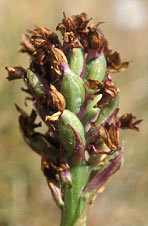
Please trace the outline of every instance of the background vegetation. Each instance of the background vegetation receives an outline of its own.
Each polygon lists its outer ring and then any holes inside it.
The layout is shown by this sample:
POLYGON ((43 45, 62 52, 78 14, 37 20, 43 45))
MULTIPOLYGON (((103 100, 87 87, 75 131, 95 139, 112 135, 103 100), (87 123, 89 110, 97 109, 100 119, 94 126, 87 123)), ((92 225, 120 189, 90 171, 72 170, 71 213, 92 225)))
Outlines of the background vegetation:
POLYGON ((88 15, 93 17, 94 22, 101 21, 106 21, 101 27, 105 35, 110 42, 110 47, 114 50, 119 51, 122 59, 131 61, 130 66, 128 70, 119 74, 114 74, 113 79, 117 83, 121 90, 121 94, 120 103, 121 113, 132 112, 136 115, 138 119, 145 119, 140 128, 141 132, 137 133, 132 131, 122 133, 122 138, 125 142, 125 163, 122 169, 111 179, 107 185, 104 193, 99 196, 90 210, 89 226, 147 226, 148 222, 147 212, 148 192, 148 155, 147 148, 148 126, 147 120, 148 100, 148 96, 147 92, 148 86, 147 80, 148 74, 148 50, 147 46, 148 30, 148 8, 147 1, 141 0, 126 0, 122 1, 118 0, 77 0, 73 1, 67 0, 4 0, 0 0, 0 72, 1 76, 0 83, 0 185, 0 226, 58 226, 60 219, 60 213, 52 200, 50 193, 45 180, 40 170, 40 159, 33 153, 32 153, 24 142, 19 132, 17 119, 18 115, 14 106, 14 102, 24 107, 23 93, 20 92, 20 87, 24 85, 19 81, 9 83, 6 79, 7 74, 4 68, 6 65, 11 66, 21 65, 28 68, 28 57, 18 52, 22 34, 27 29, 33 29, 33 25, 46 26, 53 30, 57 24, 62 18, 62 12, 65 11, 67 15, 77 14, 86 11, 88 15))

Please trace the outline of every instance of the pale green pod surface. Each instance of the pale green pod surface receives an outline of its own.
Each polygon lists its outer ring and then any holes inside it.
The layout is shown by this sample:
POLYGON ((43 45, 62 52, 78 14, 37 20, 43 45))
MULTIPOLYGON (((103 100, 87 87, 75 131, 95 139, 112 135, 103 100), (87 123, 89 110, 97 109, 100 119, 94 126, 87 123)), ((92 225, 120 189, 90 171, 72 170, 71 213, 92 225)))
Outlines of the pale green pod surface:
MULTIPOLYGON (((91 59, 86 65, 84 77, 84 82, 86 86, 87 87, 87 80, 90 79, 96 80, 100 82, 102 82, 105 77, 106 73, 107 66, 106 59, 103 53, 99 56, 99 57, 91 59)), ((93 92, 95 92, 91 90, 87 88, 88 94, 93 92)))
POLYGON ((91 59, 86 65, 85 73, 84 75, 84 79, 87 81, 89 79, 97 80, 101 82, 102 82, 105 77, 106 73, 107 63, 106 64, 106 59, 103 53, 102 53, 99 57, 91 59))
POLYGON ((27 76, 31 85, 32 86, 34 90, 37 94, 43 96, 41 95, 45 95, 45 90, 43 85, 40 80, 38 76, 31 71, 30 70, 27 76))
POLYGON ((80 135, 85 146, 85 140, 84 129, 82 124, 78 117, 72 112, 68 110, 64 110, 64 111, 61 116, 59 120, 59 133, 61 142, 65 150, 69 156, 72 154, 75 148, 76 144, 76 139, 73 131, 71 127, 69 126, 72 126, 80 135))
POLYGON ((80 48, 73 48, 73 50, 71 49, 69 50, 68 55, 68 59, 69 65, 71 69, 75 74, 80 75, 82 71, 84 62, 84 53, 82 49, 80 48))
POLYGON ((84 103, 85 97, 85 92, 83 80, 78 76, 75 74, 70 70, 70 71, 65 74, 62 81, 61 86, 61 92, 63 95, 66 101, 66 109, 67 109, 76 114, 78 114, 83 103, 84 103))

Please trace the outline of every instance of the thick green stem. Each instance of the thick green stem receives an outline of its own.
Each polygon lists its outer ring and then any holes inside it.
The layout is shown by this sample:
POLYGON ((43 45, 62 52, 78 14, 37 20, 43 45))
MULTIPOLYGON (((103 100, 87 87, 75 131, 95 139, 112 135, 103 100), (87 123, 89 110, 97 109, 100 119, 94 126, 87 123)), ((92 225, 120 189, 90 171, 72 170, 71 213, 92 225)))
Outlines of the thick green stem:
POLYGON ((62 212, 61 226, 76 226, 74 225, 81 226, 86 226, 87 224, 87 217, 84 219, 86 219, 82 225, 82 221, 79 223, 78 223, 81 216, 82 215, 85 208, 85 205, 87 200, 81 196, 82 192, 83 189, 87 182, 88 176, 88 166, 84 165, 86 164, 83 164, 79 165, 71 166, 72 186, 70 189, 67 185, 65 188, 64 193, 64 202, 65 204, 63 209, 62 212))

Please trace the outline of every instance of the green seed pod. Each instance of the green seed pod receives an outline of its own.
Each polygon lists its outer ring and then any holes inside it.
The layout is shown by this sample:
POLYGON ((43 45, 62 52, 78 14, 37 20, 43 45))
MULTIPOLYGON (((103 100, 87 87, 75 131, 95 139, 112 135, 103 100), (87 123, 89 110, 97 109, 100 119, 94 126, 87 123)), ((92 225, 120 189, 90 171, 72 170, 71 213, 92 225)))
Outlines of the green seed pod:
POLYGON ((72 48, 74 49, 70 49, 68 53, 68 59, 69 65, 71 69, 75 74, 80 75, 82 71, 84 62, 84 53, 82 49, 80 48, 72 48))
POLYGON ((84 103, 85 97, 85 92, 83 80, 77 75, 75 74, 70 70, 67 71, 69 72, 66 72, 63 78, 61 85, 61 92, 63 95, 66 101, 66 109, 67 109, 76 114, 78 114, 83 103, 84 103))
POLYGON ((45 95, 45 90, 43 85, 38 76, 31 71, 29 71, 27 75, 28 78, 31 85, 36 93, 41 96, 45 95))
POLYGON ((106 59, 103 53, 99 56, 99 57, 91 59, 86 65, 85 73, 84 78, 87 82, 88 79, 99 80, 101 83, 104 78, 106 73, 106 68, 107 66, 106 59))
POLYGON ((69 156, 72 154, 76 146, 76 140, 75 135, 71 127, 69 126, 72 126, 80 135, 82 139, 84 146, 85 144, 85 140, 84 129, 82 124, 78 117, 72 112, 68 110, 64 110, 64 111, 61 116, 59 120, 59 133, 61 142, 65 150, 69 156))
MULTIPOLYGON (((103 53, 99 56, 99 57, 91 59, 86 65, 84 77, 84 82, 87 87, 87 80, 90 79, 96 80, 100 82, 102 82, 105 77, 106 73, 107 63, 106 64, 106 59, 103 53)), ((93 92, 88 89, 87 88, 88 93, 93 92)))
POLYGON ((84 124, 88 122, 92 119, 93 119, 94 116, 98 113, 99 109, 99 108, 96 107, 95 109, 94 107, 99 100, 101 99, 102 95, 96 95, 98 96, 94 97, 94 99, 87 105, 85 113, 82 119, 82 123, 84 124))

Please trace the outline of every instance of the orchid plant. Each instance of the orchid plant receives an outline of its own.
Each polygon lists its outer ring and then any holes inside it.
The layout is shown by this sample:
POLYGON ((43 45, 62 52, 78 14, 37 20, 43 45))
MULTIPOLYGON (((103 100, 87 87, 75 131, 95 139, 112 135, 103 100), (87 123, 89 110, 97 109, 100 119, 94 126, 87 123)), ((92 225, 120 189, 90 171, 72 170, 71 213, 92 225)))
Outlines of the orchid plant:
POLYGON ((41 157, 41 168, 46 179, 52 195, 57 205, 61 210, 61 226, 86 226, 88 218, 88 210, 98 194, 103 191, 104 185, 111 176, 121 168, 123 161, 123 144, 120 144, 119 139, 120 129, 131 129, 139 132, 138 124, 143 120, 136 120, 136 117, 129 113, 119 116, 119 100, 120 92, 116 85, 112 80, 110 73, 121 72, 128 68, 129 62, 121 62, 119 53, 110 50, 108 42, 100 29, 100 23, 89 25, 90 19, 85 12, 68 18, 64 12, 64 17, 61 23, 57 25, 56 30, 61 32, 63 38, 61 42, 56 34, 47 28, 35 26, 34 30, 29 30, 29 34, 23 35, 23 40, 21 44, 21 52, 26 53, 30 56, 30 64, 28 70, 21 67, 6 67, 8 74, 8 80, 23 79, 26 87, 21 89, 28 94, 25 100, 25 104, 29 99, 33 104, 33 109, 29 116, 22 108, 16 105, 16 108, 19 113, 19 124, 24 139, 31 149, 41 157), (35 121, 38 114, 47 127, 45 134, 35 129, 42 126, 41 122, 37 124, 35 121))

